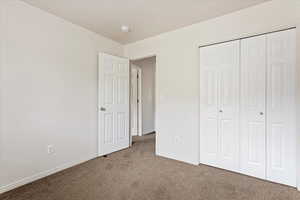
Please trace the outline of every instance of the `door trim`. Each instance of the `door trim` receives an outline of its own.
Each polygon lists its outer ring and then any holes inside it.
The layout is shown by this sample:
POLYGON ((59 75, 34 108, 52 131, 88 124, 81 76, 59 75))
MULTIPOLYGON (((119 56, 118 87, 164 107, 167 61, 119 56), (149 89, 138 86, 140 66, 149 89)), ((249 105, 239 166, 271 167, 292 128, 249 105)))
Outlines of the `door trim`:
POLYGON ((143 135, 143 123, 142 125, 143 119, 142 121, 143 117, 143 111, 142 107, 143 103, 142 98, 142 71, 141 67, 137 66, 138 68, 138 77, 139 75, 138 82, 138 100, 139 98, 138 107, 138 135, 141 136, 143 135))
POLYGON ((231 42, 239 40, 247 39, 248 38, 260 36, 273 33, 285 31, 293 29, 296 29, 296 27, 292 27, 288 28, 272 31, 258 34, 254 35, 247 36, 239 38, 229 40, 225 41, 218 42, 202 45, 197 47, 200 48, 216 45, 224 43, 231 42))
MULTIPOLYGON (((138 129, 137 136, 141 136, 143 135, 142 128, 142 68, 139 66, 135 64, 130 64, 130 70, 131 72, 132 68, 136 68, 137 69, 138 79, 138 93, 137 100, 139 100, 138 103, 138 117, 137 121, 138 125, 138 129)), ((131 124, 132 116, 130 112, 130 126, 131 124)), ((130 92, 130 107, 131 105, 131 99, 132 95, 130 92)), ((130 133, 132 137, 132 130, 130 127, 130 133)), ((133 76, 132 75, 132 73, 130 73, 130 76, 133 76)), ((131 77, 129 78, 131 79, 133 77, 131 77)), ((132 141, 132 138, 131 139, 132 141)))
MULTIPOLYGON (((159 83, 158 78, 158 71, 160 64, 160 55, 158 54, 142 54, 142 55, 130 59, 130 62, 148 58, 153 57, 157 58, 156 59, 155 66, 155 81, 154 79, 155 85, 154 87, 155 93, 154 92, 155 98, 154 115, 155 121, 154 119, 155 136, 155 155, 161 155, 161 154, 159 150, 159 127, 157 126, 158 116, 157 107, 159 100, 159 96, 158 87, 159 83)), ((196 165, 198 160, 193 163, 196 165)), ((142 79, 139 80, 142 82, 142 79)), ((142 102, 140 105, 142 106, 142 102)), ((142 84, 141 85, 142 87, 142 84)))

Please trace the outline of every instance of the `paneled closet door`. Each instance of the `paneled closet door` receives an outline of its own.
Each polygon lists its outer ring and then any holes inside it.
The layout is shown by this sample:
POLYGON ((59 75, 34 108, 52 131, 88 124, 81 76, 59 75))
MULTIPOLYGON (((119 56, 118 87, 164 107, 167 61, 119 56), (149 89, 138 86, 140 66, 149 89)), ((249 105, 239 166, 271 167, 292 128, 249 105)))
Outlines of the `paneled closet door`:
POLYGON ((218 165, 219 138, 218 131, 218 89, 219 69, 220 61, 218 58, 221 53, 218 48, 212 47, 201 48, 200 51, 200 163, 217 167, 218 165))
POLYGON ((219 167, 229 170, 238 171, 239 157, 239 133, 238 129, 239 125, 239 75, 240 45, 240 41, 233 41, 235 42, 230 42, 219 45, 220 50, 219 77, 219 111, 219 159, 219 167))
POLYGON ((201 163, 234 171, 238 169, 238 130, 239 86, 239 41, 235 41, 199 49, 200 51, 200 122, 200 161, 201 163))
POLYGON ((296 54, 296 31, 294 30, 279 32, 267 35, 268 52, 267 57, 268 64, 267 65, 267 136, 267 179, 276 182, 292 186, 296 186, 296 127, 295 123, 296 109, 295 99, 296 95, 295 87, 296 83, 295 76, 296 54))
POLYGON ((245 174, 263 179, 266 178, 266 133, 265 121, 266 111, 265 105, 266 98, 266 35, 245 39, 241 41, 241 118, 241 127, 240 125, 241 141, 241 172, 245 174))

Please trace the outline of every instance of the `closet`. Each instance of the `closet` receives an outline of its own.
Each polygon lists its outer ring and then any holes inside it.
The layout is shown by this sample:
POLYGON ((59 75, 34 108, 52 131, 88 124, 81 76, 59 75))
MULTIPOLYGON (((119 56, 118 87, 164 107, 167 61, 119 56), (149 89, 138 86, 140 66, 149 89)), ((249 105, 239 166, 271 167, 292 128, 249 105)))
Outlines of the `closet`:
POLYGON ((296 79, 295 75, 296 57, 296 29, 282 31, 208 46, 200 48, 200 163, 241 173, 263 179, 296 187, 296 101, 296 79))

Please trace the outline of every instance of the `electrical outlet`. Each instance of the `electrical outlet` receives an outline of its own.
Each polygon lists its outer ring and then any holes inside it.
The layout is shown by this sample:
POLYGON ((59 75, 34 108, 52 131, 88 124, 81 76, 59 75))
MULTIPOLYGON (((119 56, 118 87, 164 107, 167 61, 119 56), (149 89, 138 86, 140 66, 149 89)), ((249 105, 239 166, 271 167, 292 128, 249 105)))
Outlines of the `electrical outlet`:
POLYGON ((48 144, 47 149, 48 154, 54 154, 55 152, 54 146, 53 145, 49 145, 48 144))

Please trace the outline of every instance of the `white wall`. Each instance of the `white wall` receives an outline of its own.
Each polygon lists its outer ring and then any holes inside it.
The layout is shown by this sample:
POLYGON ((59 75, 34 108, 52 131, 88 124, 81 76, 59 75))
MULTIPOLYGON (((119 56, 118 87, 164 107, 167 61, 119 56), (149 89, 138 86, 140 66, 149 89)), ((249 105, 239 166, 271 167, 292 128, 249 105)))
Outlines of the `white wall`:
POLYGON ((1 38, 0 43, 1 52, 0 87, 0 193, 44 175, 82 161, 95 157, 97 153, 97 55, 99 51, 119 55, 123 55, 123 47, 119 44, 61 19, 17 0, 1 0, 0 11, 1 20, 0 29, 1 38), (56 153, 52 155, 47 155, 47 147, 50 143, 54 146, 56 153))
POLYGON ((146 134, 151 133, 155 131, 155 69, 156 61, 155 57, 150 57, 152 58, 147 58, 137 61, 132 62, 142 69, 142 77, 141 75, 142 81, 142 134, 146 134))
MULTIPOLYGON (((156 60, 156 96, 156 122, 157 140, 156 150, 157 154, 171 158, 195 164, 199 164, 199 63, 198 46, 211 43, 229 40, 291 27, 299 26, 297 30, 298 40, 298 50, 300 47, 300 0, 275 0, 260 5, 242 10, 231 14, 183 28, 125 46, 125 55, 132 59, 137 59, 145 57, 149 55, 157 55, 156 60)), ((298 68, 300 68, 300 54, 298 51, 298 68)), ((298 161, 299 165, 299 183, 300 181, 300 161, 298 161)), ((299 145, 300 143, 300 130, 299 133, 299 145)), ((300 114, 298 120, 300 125, 300 114)), ((300 146, 298 152, 300 156, 300 146)))

